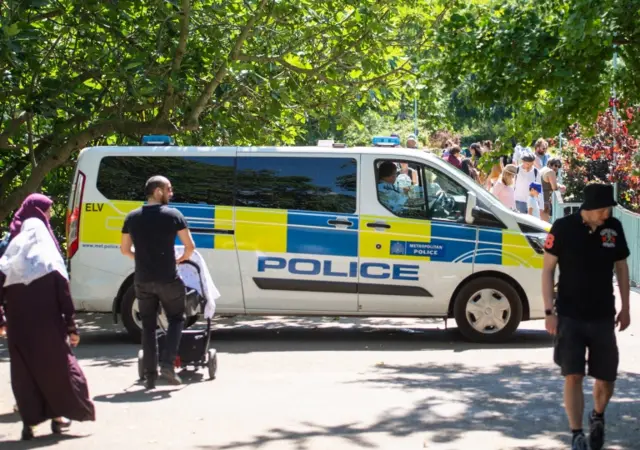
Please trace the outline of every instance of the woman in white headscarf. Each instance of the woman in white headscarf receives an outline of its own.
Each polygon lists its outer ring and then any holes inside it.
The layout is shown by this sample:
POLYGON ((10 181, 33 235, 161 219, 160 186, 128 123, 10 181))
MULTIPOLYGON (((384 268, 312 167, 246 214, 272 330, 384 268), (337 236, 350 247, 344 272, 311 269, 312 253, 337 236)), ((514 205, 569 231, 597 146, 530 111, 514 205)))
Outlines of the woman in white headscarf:
POLYGON ((11 241, 0 261, 0 335, 7 335, 9 350, 12 388, 23 423, 22 440, 33 439, 33 427, 50 419, 53 433, 60 433, 71 424, 62 417, 78 421, 95 420, 95 409, 89 395, 86 379, 70 347, 78 345, 79 337, 74 318, 75 313, 69 290, 68 274, 63 260, 48 228, 48 210, 23 221, 19 232, 11 241))

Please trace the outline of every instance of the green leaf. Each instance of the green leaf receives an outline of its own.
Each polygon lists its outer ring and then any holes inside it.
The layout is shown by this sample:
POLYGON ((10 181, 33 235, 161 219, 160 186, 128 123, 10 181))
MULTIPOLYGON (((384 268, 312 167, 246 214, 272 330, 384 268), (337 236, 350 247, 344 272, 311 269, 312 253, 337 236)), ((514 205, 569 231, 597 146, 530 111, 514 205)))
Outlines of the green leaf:
POLYGON ((16 35, 20 32, 20 27, 18 22, 14 22, 14 23, 5 28, 3 28, 4 32, 7 37, 12 37, 16 35))

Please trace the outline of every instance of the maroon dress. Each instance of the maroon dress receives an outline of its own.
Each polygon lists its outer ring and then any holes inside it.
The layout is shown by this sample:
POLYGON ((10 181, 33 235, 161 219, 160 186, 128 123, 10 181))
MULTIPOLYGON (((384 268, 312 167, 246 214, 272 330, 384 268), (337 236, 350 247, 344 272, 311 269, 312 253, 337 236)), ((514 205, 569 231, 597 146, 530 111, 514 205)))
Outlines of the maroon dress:
POLYGON ((95 420, 95 407, 89 396, 87 381, 67 342, 68 332, 76 330, 74 318, 75 311, 70 294, 68 281, 57 272, 52 272, 27 285, 19 284, 3 287, 5 276, 0 271, 0 325, 4 322, 3 305, 5 310, 12 388, 24 426, 33 426, 49 419, 64 417, 78 421, 95 420))

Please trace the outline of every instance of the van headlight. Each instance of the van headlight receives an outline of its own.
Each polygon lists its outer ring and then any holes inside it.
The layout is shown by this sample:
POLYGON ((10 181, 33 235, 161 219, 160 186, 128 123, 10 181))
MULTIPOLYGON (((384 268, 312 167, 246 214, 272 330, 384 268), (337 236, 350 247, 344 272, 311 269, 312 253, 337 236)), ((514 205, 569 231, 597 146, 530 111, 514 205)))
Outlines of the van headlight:
POLYGON ((544 255, 544 247, 545 243, 548 233, 544 232, 536 232, 534 233, 525 233, 526 238, 534 250, 539 254, 544 255))

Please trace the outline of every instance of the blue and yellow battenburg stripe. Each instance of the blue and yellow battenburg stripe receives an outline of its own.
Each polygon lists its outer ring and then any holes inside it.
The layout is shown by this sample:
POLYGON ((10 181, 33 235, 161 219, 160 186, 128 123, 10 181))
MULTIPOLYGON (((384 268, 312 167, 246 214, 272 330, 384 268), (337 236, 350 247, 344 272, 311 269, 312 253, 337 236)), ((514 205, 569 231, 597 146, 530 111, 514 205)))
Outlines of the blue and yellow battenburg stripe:
MULTIPOLYGON (((522 266, 532 268, 542 268, 542 256, 536 253, 522 233, 506 230, 478 227, 462 224, 398 218, 298 211, 240 207, 231 207, 194 204, 170 204, 182 212, 189 224, 197 247, 201 249, 232 250, 274 253, 306 254, 330 256, 463 263, 484 265, 522 266), (389 229, 379 232, 367 224, 382 221, 390 225, 389 229), (347 221, 352 224, 336 227, 333 220, 347 221), (212 230, 234 230, 234 234, 213 233, 212 230)), ((127 213, 143 205, 142 202, 116 201, 100 204, 84 204, 81 225, 81 242, 89 244, 119 244, 123 222, 127 213)))
POLYGON ((229 234, 214 234, 212 230, 233 230, 233 208, 221 206, 173 204, 171 206, 179 210, 184 216, 187 221, 197 248, 208 249, 231 250, 235 250, 235 244, 233 235, 229 234))
MULTIPOLYGON (((126 215, 131 211, 142 206, 144 202, 124 201, 115 201, 97 204, 83 204, 80 238, 82 244, 101 244, 114 245, 120 243, 122 229, 126 215)), ((191 229, 195 244, 198 248, 207 249, 235 250, 234 236, 230 234, 213 234, 212 230, 216 229, 223 230, 233 230, 233 208, 206 205, 184 204, 170 204, 180 210, 185 217, 191 229)), ((176 244, 180 244, 176 238, 176 244)))
POLYGON ((236 208, 236 240, 239 251, 259 251, 263 252, 305 254, 353 257, 358 257, 358 229, 359 221, 356 215, 344 215, 317 213, 289 210, 274 210, 251 208, 236 208), (333 220, 344 220, 352 223, 344 228, 338 228, 329 222, 333 220))
POLYGON ((360 223, 360 256, 367 258, 463 263, 471 263, 482 265, 523 266, 533 268, 542 268, 542 257, 535 252, 523 234, 507 230, 471 226, 464 224, 370 216, 362 216, 360 223), (390 229, 380 232, 367 226, 380 220, 390 225, 390 229))

